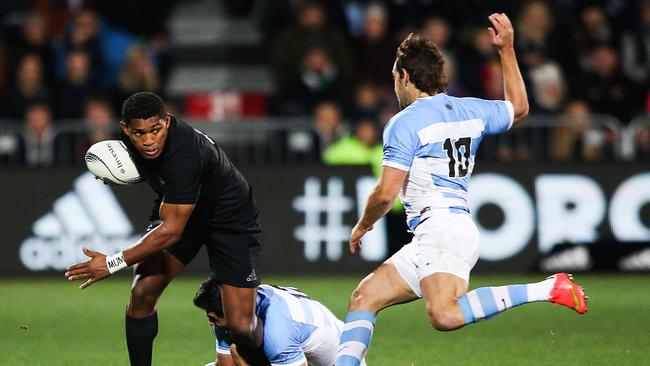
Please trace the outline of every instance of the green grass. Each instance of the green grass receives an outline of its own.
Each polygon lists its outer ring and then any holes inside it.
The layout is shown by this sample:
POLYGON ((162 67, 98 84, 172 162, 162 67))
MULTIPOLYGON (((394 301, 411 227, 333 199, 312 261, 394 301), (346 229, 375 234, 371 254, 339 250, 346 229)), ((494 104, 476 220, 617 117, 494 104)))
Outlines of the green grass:
MULTIPOLYGON (((583 284, 591 297, 589 312, 583 316, 552 304, 537 303, 510 310, 490 320, 453 332, 436 332, 429 326, 422 301, 387 309, 380 314, 367 361, 370 366, 475 365, 647 365, 650 359, 650 282, 648 275, 580 275, 576 278, 583 284)), ((115 277, 81 291, 73 284, 62 280, 0 280, 0 365, 128 365, 128 360, 123 333, 123 315, 129 292, 129 283, 126 277, 115 277)), ((190 303, 200 279, 188 277, 176 280, 167 290, 159 304, 160 331, 155 344, 154 365, 202 365, 213 357, 214 341, 202 313, 190 303)), ((335 277, 303 278, 267 277, 266 282, 295 286, 324 303, 340 317, 344 316, 348 295, 361 277, 335 277)), ((542 276, 474 276, 471 287, 531 281, 542 276)))

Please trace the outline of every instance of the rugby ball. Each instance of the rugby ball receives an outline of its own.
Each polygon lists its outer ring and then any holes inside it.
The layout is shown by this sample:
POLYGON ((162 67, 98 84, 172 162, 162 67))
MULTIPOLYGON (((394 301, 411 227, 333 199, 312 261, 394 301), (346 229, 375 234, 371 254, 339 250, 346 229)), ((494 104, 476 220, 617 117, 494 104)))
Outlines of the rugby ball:
POLYGON ((124 143, 119 140, 107 140, 96 143, 89 148, 85 156, 86 165, 89 171, 106 184, 126 185, 138 183, 143 180, 124 143))

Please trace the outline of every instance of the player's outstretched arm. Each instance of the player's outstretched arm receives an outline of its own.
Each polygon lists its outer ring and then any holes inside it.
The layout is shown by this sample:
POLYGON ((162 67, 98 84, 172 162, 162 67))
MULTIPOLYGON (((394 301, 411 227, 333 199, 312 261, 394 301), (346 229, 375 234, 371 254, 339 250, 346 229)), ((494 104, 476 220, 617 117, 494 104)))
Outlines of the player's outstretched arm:
POLYGON ((497 49, 500 56, 503 71, 505 99, 512 103, 514 110, 514 124, 518 124, 528 115, 529 107, 526 89, 517 61, 514 49, 514 29, 507 15, 503 13, 494 13, 488 17, 493 26, 488 29, 491 37, 492 43, 497 49))
POLYGON ((107 277, 118 270, 139 262, 145 258, 170 246, 180 239, 185 226, 194 208, 194 204, 171 204, 163 203, 160 208, 161 224, 144 236, 130 248, 113 256, 107 258, 104 254, 83 248, 83 252, 91 259, 68 267, 65 276, 68 280, 75 280, 88 279, 79 287, 83 289, 107 277))
POLYGON ((407 171, 391 167, 383 166, 381 172, 378 184, 368 199, 363 215, 353 229, 351 235, 349 244, 351 253, 355 255, 361 248, 361 239, 364 234, 372 229, 373 225, 391 209, 398 194, 408 173, 407 171))

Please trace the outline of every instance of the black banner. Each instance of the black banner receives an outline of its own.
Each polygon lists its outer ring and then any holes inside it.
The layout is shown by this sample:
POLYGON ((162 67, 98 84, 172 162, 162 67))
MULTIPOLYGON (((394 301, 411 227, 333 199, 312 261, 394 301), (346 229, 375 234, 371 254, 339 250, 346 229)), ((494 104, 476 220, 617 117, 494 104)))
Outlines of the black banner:
MULTIPOLYGON (((573 166, 530 164, 486 166, 475 172, 470 185, 470 206, 481 231, 481 258, 475 271, 493 271, 620 270, 650 270, 650 171, 646 165, 618 164, 573 166)), ((0 250, 0 275, 5 276, 45 273, 61 273, 67 265, 82 259, 81 249, 84 245, 109 255, 133 243, 146 226, 155 195, 146 184, 108 188, 80 168, 38 170, 4 169, 0 183, 5 208, 0 214, 3 241, 0 250)), ((378 223, 365 239, 362 255, 350 256, 347 242, 350 231, 376 182, 369 168, 308 166, 298 167, 241 168, 253 187, 261 212, 264 272, 278 274, 368 272, 407 241, 405 223, 399 214, 392 213, 389 218, 378 223)), ((208 260, 202 252, 186 270, 193 273, 208 273, 208 260)))

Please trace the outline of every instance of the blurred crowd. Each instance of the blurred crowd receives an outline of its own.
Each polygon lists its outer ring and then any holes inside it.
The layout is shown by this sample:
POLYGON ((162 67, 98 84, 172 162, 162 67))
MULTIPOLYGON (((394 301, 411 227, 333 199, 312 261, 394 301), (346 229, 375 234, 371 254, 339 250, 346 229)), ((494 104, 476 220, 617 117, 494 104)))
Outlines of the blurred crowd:
MULTIPOLYGON (((268 99, 267 116, 312 116, 322 160, 334 164, 377 164, 383 127, 398 110, 393 91, 391 70, 398 44, 409 32, 421 32, 440 48, 446 60, 447 94, 500 100, 504 94, 499 60, 486 31, 490 12, 507 12, 515 26, 517 54, 528 90, 532 115, 540 122, 540 129, 522 129, 495 140, 486 153, 501 161, 536 159, 540 153, 555 160, 612 158, 623 127, 650 114, 650 0, 548 0, 516 1, 358 0, 322 1, 308 0, 238 1, 221 0, 234 17, 254 17, 261 35, 275 87, 268 99), (531 153, 532 140, 541 147, 531 153)), ((91 143, 112 136, 121 101, 134 91, 147 90, 163 94, 171 65, 166 24, 175 1, 6 0, 1 6, 0 63, 0 119, 25 126, 25 138, 19 141, 0 136, 0 156, 13 149, 26 152, 15 160, 35 165, 52 163, 62 153, 66 159, 79 157, 91 143), (64 137, 54 141, 53 127, 68 120, 83 120, 90 133, 72 147, 64 137)), ((627 155, 650 156, 650 127, 632 129, 626 137, 635 149, 627 155)), ((183 115, 182 104, 170 104, 170 110, 183 115)))

